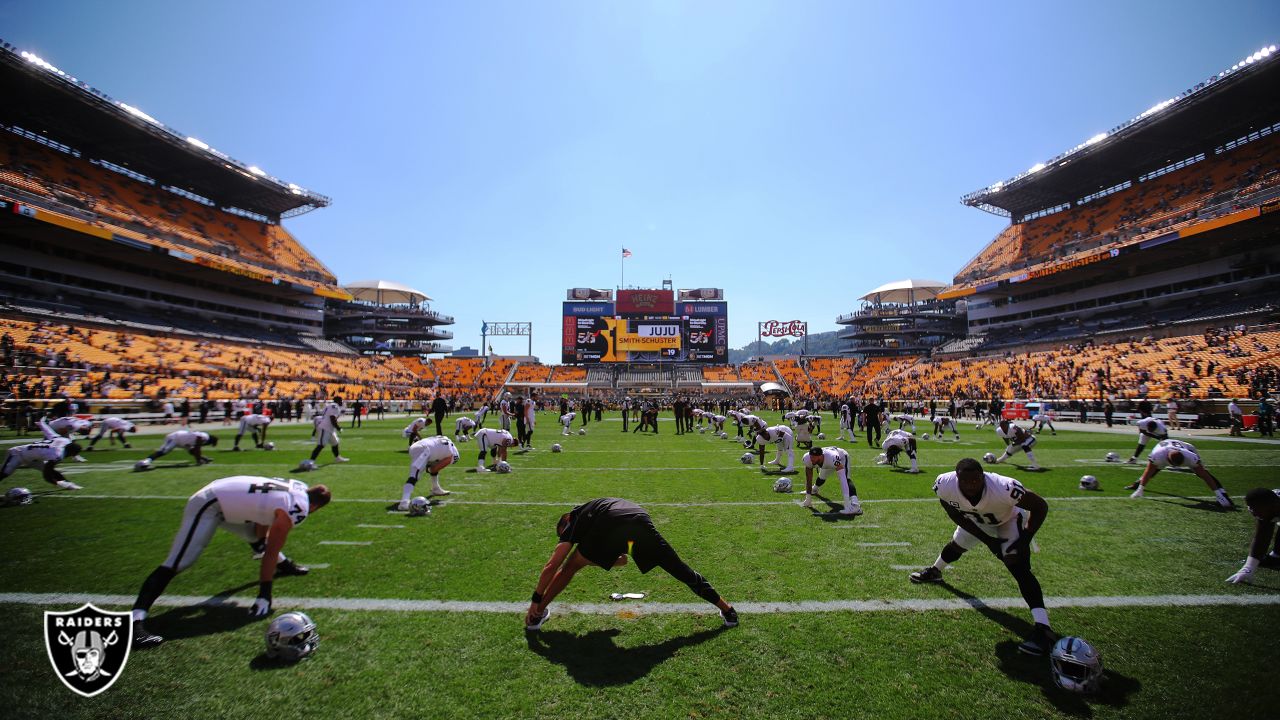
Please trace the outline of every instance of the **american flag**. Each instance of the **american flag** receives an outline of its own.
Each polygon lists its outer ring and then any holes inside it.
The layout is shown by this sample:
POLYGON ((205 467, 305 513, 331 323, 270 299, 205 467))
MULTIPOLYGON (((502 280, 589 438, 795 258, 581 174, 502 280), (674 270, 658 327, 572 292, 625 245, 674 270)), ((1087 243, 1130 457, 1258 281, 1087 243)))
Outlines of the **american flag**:
POLYGON ((622 256, 623 258, 627 258, 631 257, 632 253, 628 249, 624 248, 622 248, 622 256))

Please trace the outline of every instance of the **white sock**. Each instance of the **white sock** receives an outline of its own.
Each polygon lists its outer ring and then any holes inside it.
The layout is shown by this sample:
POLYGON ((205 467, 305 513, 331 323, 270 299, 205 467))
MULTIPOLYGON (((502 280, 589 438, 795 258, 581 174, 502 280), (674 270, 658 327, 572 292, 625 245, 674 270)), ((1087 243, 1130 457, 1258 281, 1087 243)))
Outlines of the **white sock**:
POLYGON ((402 494, 402 502, 408 502, 415 487, 415 485, 411 483, 405 483, 403 487, 402 494))
POLYGON ((917 459, 915 458, 911 458, 911 470, 918 470, 917 459))
POLYGON ((1033 452, 1027 450, 1026 455, 1031 464, 1034 465, 1038 464, 1036 460, 1033 452))
POLYGON ((138 609, 133 609, 132 612, 132 618, 134 622, 140 622, 144 621, 147 617, 148 613, 146 610, 138 609))
POLYGON ((936 568, 940 571, 944 570, 947 565, 940 554, 933 565, 936 568))
POLYGON ((1033 619, 1036 624, 1048 626, 1050 625, 1047 609, 1043 608, 1032 608, 1031 612, 1033 619))
POLYGON ((849 498, 849 504, 853 506, 860 506, 860 501, 857 495, 855 494, 849 498))

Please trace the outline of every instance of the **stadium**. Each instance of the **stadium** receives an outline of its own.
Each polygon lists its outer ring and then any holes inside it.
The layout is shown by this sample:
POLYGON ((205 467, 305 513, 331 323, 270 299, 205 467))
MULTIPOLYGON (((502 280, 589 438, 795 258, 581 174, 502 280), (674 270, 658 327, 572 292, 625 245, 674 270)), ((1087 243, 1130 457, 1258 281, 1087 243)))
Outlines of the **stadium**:
MULTIPOLYGON (((1245 494, 1275 484, 1274 404, 1280 349, 1280 64, 1271 45, 1145 112, 1015 176, 962 196, 963 205, 1010 219, 949 281, 887 278, 838 318, 840 353, 759 357, 731 364, 727 293, 721 288, 569 288, 562 304, 558 364, 529 355, 454 353, 451 308, 396 278, 345 282, 283 224, 335 201, 233 158, 6 42, 1 49, 0 105, 0 356, 4 368, 3 439, 9 452, 0 539, 12 553, 0 568, 0 601, 11 617, 0 696, 14 717, 201 717, 262 711, 261 697, 280 698, 285 716, 456 717, 985 717, 1266 717, 1278 697, 1264 683, 1272 655, 1262 635, 1280 605, 1280 560, 1267 539, 1258 558, 1245 494), (1035 593, 1005 556, 949 555, 963 527, 939 511, 932 479, 986 453, 987 470, 1012 475, 1053 510, 1036 536, 1035 593), (634 499, 681 556, 658 572, 584 570, 538 620, 553 557, 572 535, 556 521, 579 504, 603 496, 634 499), (329 488, 275 564, 270 521, 246 537, 226 507, 197 564, 178 564, 195 534, 183 508, 216 480, 251 477, 262 495, 286 477, 329 488), (87 699, 58 666, 59 644, 85 652, 81 639, 49 639, 45 614, 88 604, 132 618, 129 658, 87 699), (1105 658, 1083 693, 1047 658, 1058 637, 1085 637, 1105 658), (305 613, 320 641, 279 657, 280 624, 248 614, 265 598, 267 614, 305 613), (807 463, 821 440, 838 459, 833 483, 811 485, 807 463), (1150 439, 1178 444, 1204 466, 1157 465, 1150 439), (59 455, 30 464, 20 452, 54 443, 59 455), (1246 582, 1233 575, 1246 551, 1254 561, 1246 582), (889 446, 892 429, 911 432, 909 444, 889 446), (168 588, 150 591, 161 559, 168 588), (1001 418, 1026 431, 996 436, 1001 418)), ((528 335, 527 323, 485 323, 486 334, 528 335)), ((649 569, 630 539, 618 561, 649 569)), ((117 637, 93 650, 112 658, 117 637)), ((704 269, 694 282, 721 282, 704 269)))

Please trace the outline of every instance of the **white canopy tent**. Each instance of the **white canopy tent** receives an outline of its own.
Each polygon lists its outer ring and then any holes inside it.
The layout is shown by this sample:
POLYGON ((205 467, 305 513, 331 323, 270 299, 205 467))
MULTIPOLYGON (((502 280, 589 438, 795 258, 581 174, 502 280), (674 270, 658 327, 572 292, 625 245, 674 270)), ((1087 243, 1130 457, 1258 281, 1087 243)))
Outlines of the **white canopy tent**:
POLYGON ((414 305, 433 299, 420 291, 402 284, 384 280, 363 280, 350 283, 342 287, 357 300, 364 302, 373 302, 380 305, 391 304, 409 304, 414 305))
POLYGON ((936 299, 938 293, 949 284, 940 281, 924 279, 906 279, 885 284, 862 296, 859 300, 877 305, 886 303, 909 304, 936 299))

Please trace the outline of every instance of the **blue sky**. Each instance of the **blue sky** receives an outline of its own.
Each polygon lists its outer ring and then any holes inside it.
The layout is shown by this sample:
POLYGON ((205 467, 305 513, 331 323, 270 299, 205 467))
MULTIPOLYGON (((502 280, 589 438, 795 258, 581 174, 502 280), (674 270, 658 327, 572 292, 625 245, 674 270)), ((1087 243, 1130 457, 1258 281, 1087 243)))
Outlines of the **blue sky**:
MULTIPOLYGON (((285 224, 344 281, 381 277, 415 286, 434 297, 433 308, 457 317, 454 345, 478 346, 481 320, 533 322, 533 352, 558 363, 559 309, 566 287, 617 287, 623 245, 634 253, 626 262, 627 286, 723 287, 730 304, 730 344, 736 348, 754 339, 756 321, 803 319, 813 332, 835 329, 834 316, 856 309, 858 297, 882 283, 911 276, 947 280, 1008 222, 959 204, 960 195, 1013 175, 1133 116, 1280 38, 1278 2, 692 2, 497 2, 78 2, 0 0, 0 37, 236 158, 334 199, 334 205, 285 224)), ((525 338, 497 338, 497 353, 523 354, 525 338)))

